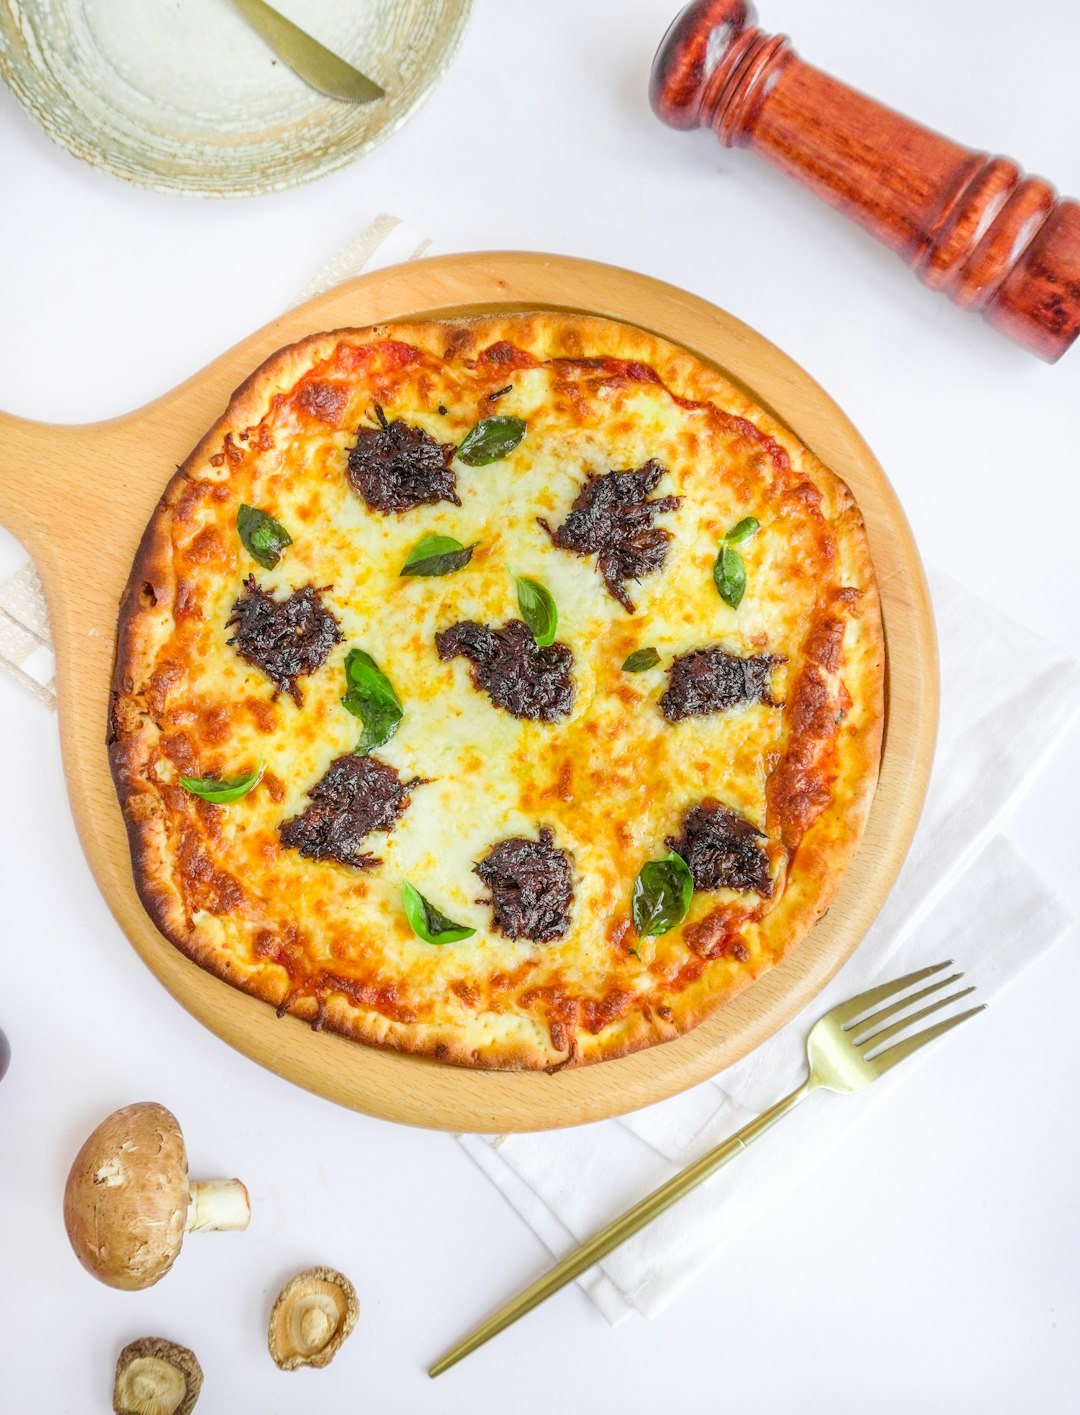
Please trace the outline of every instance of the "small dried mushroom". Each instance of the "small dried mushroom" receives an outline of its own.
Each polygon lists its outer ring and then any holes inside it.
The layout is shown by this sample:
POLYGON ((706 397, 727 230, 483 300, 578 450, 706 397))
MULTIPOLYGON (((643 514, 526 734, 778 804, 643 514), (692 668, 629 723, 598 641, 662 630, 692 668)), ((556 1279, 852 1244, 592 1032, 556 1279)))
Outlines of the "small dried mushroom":
POLYGON ((113 1408, 117 1415, 188 1415, 196 1403, 202 1386, 203 1374, 197 1359, 190 1350, 161 1338, 147 1337, 132 1342, 121 1351, 117 1360, 113 1397, 113 1408))
POLYGON ((278 1295, 270 1316, 268 1339, 270 1354, 279 1367, 285 1370, 295 1370, 302 1366, 322 1367, 327 1365, 353 1330, 358 1316, 358 1300, 352 1283, 338 1271, 323 1267, 313 1267, 299 1274, 286 1284, 278 1295))
POLYGON ((194 1230, 243 1230, 251 1219, 247 1188, 237 1179, 189 1183, 186 1152, 178 1121, 166 1108, 154 1103, 139 1103, 122 1108, 106 1118, 87 1139, 74 1160, 65 1188, 64 1217, 68 1236, 79 1261, 94 1277, 111 1286, 132 1291, 148 1287, 165 1275, 179 1253, 186 1232, 194 1230))

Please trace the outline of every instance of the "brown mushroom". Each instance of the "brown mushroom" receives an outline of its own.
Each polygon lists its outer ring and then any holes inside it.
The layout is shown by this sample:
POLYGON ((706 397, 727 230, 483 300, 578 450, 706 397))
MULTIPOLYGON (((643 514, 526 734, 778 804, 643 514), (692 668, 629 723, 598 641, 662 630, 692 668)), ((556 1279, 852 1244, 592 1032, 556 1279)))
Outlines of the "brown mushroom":
POLYGON ((178 1255, 186 1231, 245 1229, 251 1216, 247 1188, 237 1179, 189 1183, 185 1148, 179 1124, 169 1110, 155 1103, 138 1103, 122 1108, 105 1119, 87 1139, 72 1164, 65 1189, 64 1216, 68 1236, 79 1261, 93 1275, 110 1286, 130 1290, 148 1287, 165 1275, 178 1255))
POLYGON ((299 1274, 288 1282, 279 1293, 271 1313, 268 1334, 268 1347, 274 1360, 283 1370, 295 1370, 302 1366, 322 1367, 328 1364, 355 1327, 359 1309, 356 1293, 351 1282, 338 1271, 323 1267, 313 1267, 299 1274))
POLYGON ((201 1390, 203 1374, 197 1359, 190 1350, 161 1338, 147 1337, 136 1340, 123 1348, 117 1359, 112 1408, 117 1415, 188 1415, 195 1405, 201 1390))

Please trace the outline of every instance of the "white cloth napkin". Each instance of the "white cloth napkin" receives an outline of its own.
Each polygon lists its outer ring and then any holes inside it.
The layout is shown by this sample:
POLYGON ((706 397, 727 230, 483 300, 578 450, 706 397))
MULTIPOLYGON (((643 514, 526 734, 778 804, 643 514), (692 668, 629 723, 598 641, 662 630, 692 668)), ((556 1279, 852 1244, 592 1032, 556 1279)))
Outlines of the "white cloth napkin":
MULTIPOLYGON (((815 1016, 882 976, 895 976, 928 963, 954 957, 986 1001, 1067 929, 1071 913, 997 828, 1080 709, 1080 664, 986 605, 939 571, 929 576, 941 642, 942 712, 937 761, 923 817, 904 868, 878 920, 847 965, 798 1019, 720 1077, 631 1116, 557 1132, 495 1137, 461 1136, 459 1141, 554 1254, 559 1256, 795 1086, 801 1077, 804 1036, 815 1016)), ((581 1279, 584 1289, 613 1325, 634 1312, 654 1316, 737 1232, 767 1210, 915 1066, 912 1060, 860 1097, 858 1104, 817 1096, 725 1169, 581 1279)), ((0 531, 0 662, 45 703, 54 701, 47 615, 35 574, 12 537, 0 531)), ((322 267, 298 298, 302 300, 362 271, 431 253, 431 242, 393 216, 381 215, 322 267)))

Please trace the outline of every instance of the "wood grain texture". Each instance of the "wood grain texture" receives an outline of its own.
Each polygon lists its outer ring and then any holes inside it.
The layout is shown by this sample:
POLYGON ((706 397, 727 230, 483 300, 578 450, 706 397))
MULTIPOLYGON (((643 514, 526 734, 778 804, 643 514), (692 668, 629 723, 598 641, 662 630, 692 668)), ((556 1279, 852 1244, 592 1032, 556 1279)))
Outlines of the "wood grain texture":
POLYGON ((93 872, 118 921, 148 966, 182 1005, 225 1040, 272 1070, 335 1101, 386 1118, 426 1126, 494 1132, 554 1128, 620 1114, 675 1094, 730 1064, 772 1034, 815 995, 856 946, 881 906, 906 853, 921 807, 933 757, 938 697, 936 646, 925 580, 907 522, 884 473, 853 426, 810 376, 759 335, 723 311, 673 286, 598 263, 535 254, 481 253, 424 260, 373 273, 325 293, 256 332, 167 396, 123 418, 81 427, 59 427, 0 416, 0 518, 34 555, 49 602, 57 654, 62 747, 74 815, 93 872), (221 412, 234 388, 275 349, 315 331, 387 320, 542 307, 595 313, 644 327, 712 362, 781 420, 852 487, 865 516, 881 594, 888 649, 888 717, 880 783, 863 842, 828 915, 784 963, 686 1037, 629 1057, 559 1074, 475 1072, 360 1046, 304 1026, 199 970, 159 935, 138 903, 131 878, 126 835, 109 774, 104 742, 118 603, 140 536, 171 473, 221 412), (100 548, 93 574, 85 579, 85 545, 100 548))
POLYGON ((895 251, 929 287, 946 292, 959 305, 980 311, 991 325, 1050 362, 1062 356, 1080 332, 1080 203, 1059 199, 1052 185, 1039 178, 1026 177, 1015 163, 961 146, 813 68, 794 53, 787 38, 761 33, 748 0, 695 0, 680 13, 661 44, 653 66, 650 97, 656 115, 675 128, 711 127, 725 146, 744 146, 762 155, 895 251))

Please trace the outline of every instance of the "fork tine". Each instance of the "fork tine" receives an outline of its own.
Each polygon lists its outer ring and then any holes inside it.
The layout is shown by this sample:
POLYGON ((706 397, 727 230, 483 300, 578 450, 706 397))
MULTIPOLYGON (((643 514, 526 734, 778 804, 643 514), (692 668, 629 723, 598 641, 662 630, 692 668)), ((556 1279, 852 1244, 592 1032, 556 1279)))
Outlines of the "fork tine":
POLYGON ((919 1033, 886 1049, 867 1062, 875 1071, 878 1078, 903 1060, 945 1033, 986 1009, 986 1004, 981 1004, 954 1017, 930 1026, 919 1033))
POLYGON ((887 1001, 914 984, 953 965, 951 960, 938 964, 929 966, 911 973, 901 978, 866 991, 835 1007, 829 1015, 836 1022, 845 1023, 853 1020, 879 1003, 887 1001))
POLYGON ((886 1041, 900 1035, 914 1024, 975 991, 973 985, 936 1000, 931 1004, 899 1020, 892 1025, 878 1030, 865 1037, 861 1037, 854 1045, 865 1054, 882 1046, 886 1041))
POLYGON ((868 1027, 877 1025, 907 1009, 915 1003, 961 979, 964 974, 957 972, 943 978, 937 979, 926 987, 905 996, 890 1006, 883 1008, 844 1026, 843 1030, 849 1032, 851 1040, 861 1039, 861 1035, 868 1027))

